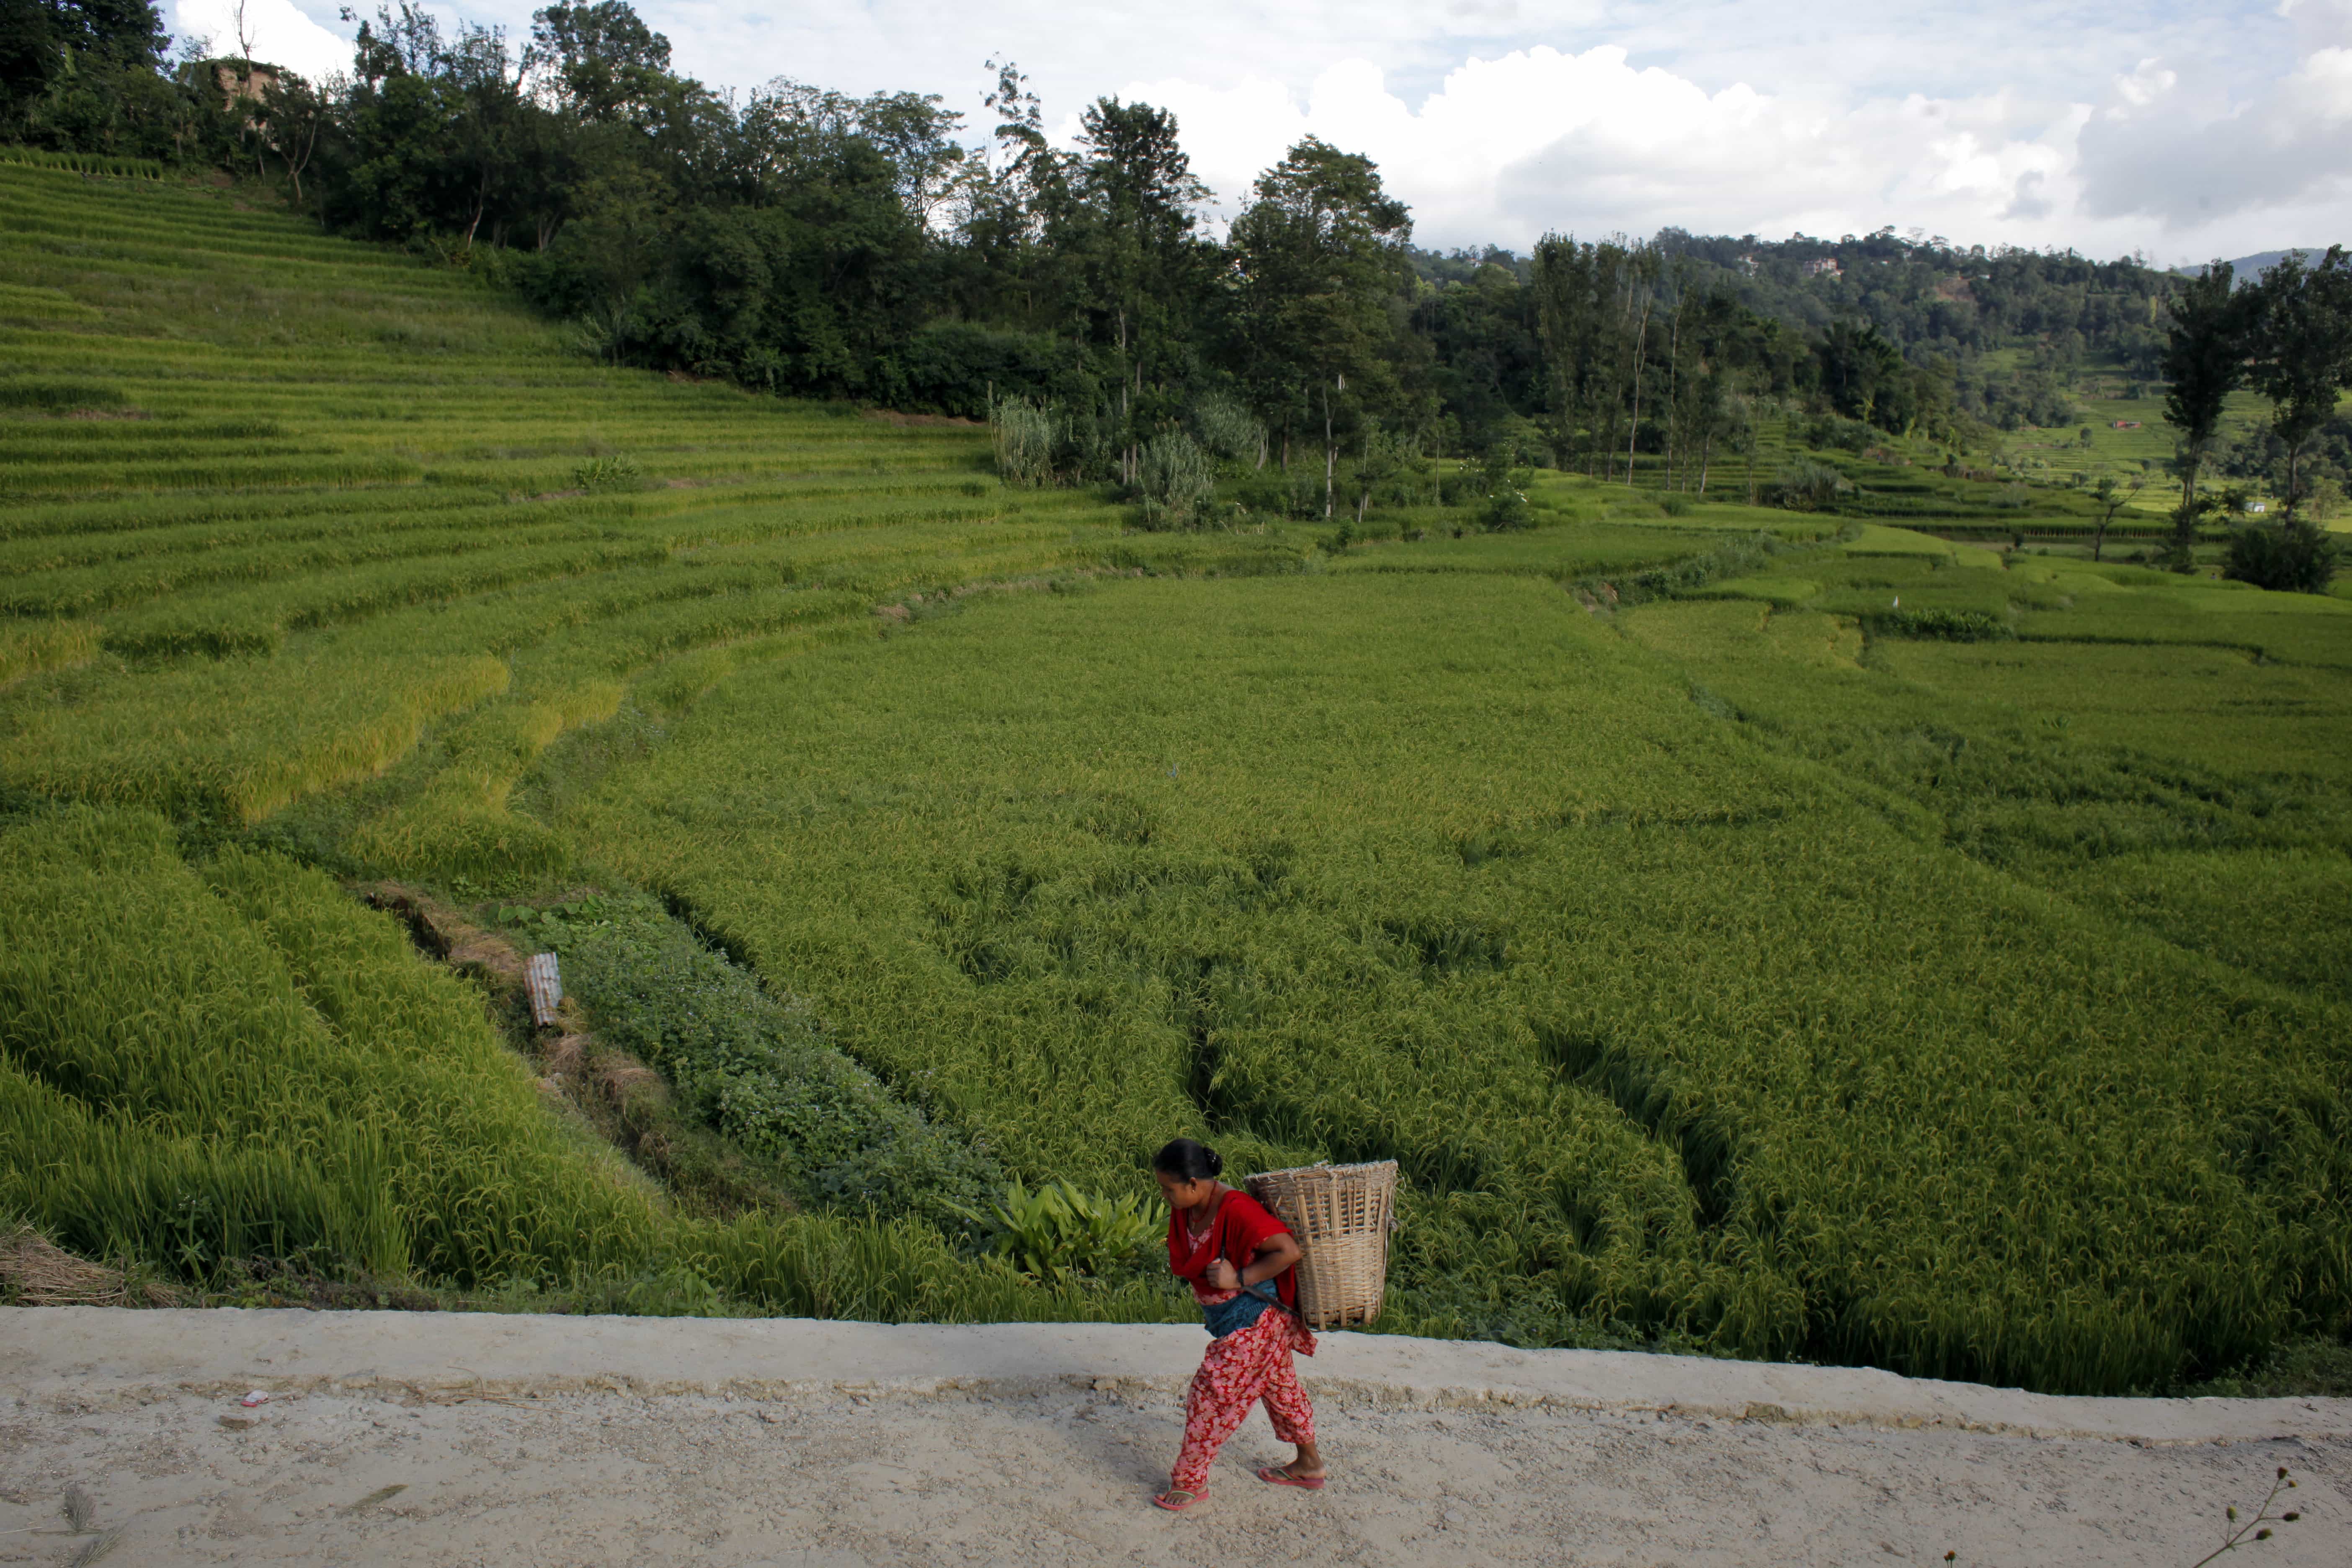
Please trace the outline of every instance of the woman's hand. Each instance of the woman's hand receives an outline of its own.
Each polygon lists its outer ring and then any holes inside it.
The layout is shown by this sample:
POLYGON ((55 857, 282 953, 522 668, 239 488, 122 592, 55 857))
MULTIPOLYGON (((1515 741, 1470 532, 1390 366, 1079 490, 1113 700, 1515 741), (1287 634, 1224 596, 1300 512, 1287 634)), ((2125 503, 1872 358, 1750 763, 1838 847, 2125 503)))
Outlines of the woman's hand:
POLYGON ((1240 1289, 1241 1286, 1241 1276, 1229 1260, 1220 1258, 1211 1260, 1203 1273, 1204 1281, 1211 1289, 1225 1290, 1240 1289))

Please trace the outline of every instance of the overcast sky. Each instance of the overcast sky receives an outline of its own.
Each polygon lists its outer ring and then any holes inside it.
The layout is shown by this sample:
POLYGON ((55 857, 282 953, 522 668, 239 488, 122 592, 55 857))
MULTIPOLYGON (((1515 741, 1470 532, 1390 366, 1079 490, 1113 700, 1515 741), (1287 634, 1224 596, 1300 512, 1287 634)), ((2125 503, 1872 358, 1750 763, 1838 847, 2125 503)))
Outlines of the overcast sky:
MULTIPOLYGON (((2071 247, 2101 257, 2140 251, 2159 264, 2352 239, 2352 0, 2084 1, 2081 0, 1192 0, 1181 5, 1110 0, 1022 6, 981 0, 837 0, 825 6, 646 0, 640 14, 674 41, 677 68, 716 87, 748 89, 781 74, 856 93, 886 89, 936 92, 979 124, 989 55, 1018 61, 1066 139, 1095 96, 1138 98, 1174 110, 1197 172, 1232 205, 1257 172, 1306 132, 1373 157, 1414 211, 1420 244, 1527 247, 1546 230, 1643 235, 1669 224, 1707 233, 1838 236, 1892 225, 1969 243, 2071 247)), ((348 66, 348 35, 331 0, 247 0, 255 53, 316 75, 348 66)), ((163 0, 176 31, 235 49, 228 0, 163 0)), ((532 0, 472 0, 432 8, 528 32, 532 0)))

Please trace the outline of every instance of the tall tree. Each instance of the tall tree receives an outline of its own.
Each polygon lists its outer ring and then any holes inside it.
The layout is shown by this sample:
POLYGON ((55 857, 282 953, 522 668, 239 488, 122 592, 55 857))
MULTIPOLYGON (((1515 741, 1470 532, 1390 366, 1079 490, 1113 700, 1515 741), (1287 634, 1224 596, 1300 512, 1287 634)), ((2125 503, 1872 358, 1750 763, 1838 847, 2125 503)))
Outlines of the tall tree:
POLYGON ((1653 247, 1637 247, 1630 256, 1624 274, 1623 314, 1630 324, 1624 384, 1630 406, 1626 448, 1627 471, 1625 482, 1630 489, 1635 482, 1635 457, 1640 433, 1641 396, 1647 366, 1651 317, 1654 305, 1661 260, 1653 247))
POLYGON ((1106 353, 1121 425, 1122 467, 1131 479, 1143 444, 1173 410, 1161 406, 1165 395, 1146 400, 1147 389, 1163 391, 1179 363, 1178 344, 1189 335, 1206 268, 1194 236, 1197 208, 1210 193, 1192 174, 1173 115, 1151 106, 1106 97, 1081 115, 1080 156, 1072 169, 1070 199, 1061 209, 1051 239, 1069 254, 1077 311, 1087 319, 1087 335, 1106 353))
POLYGON ((1334 510, 1339 437, 1356 416, 1392 400, 1399 389, 1385 351, 1394 328, 1390 306, 1401 302, 1412 221, 1405 205, 1387 195, 1374 163, 1309 136, 1256 181, 1253 203, 1235 219, 1231 237, 1241 375, 1262 416, 1282 431, 1286 457, 1292 431, 1302 419, 1320 423, 1325 458, 1326 517, 1334 510))
POLYGON ((551 77, 564 100, 585 120, 608 121, 635 119, 662 94, 670 74, 671 45, 666 36, 649 29, 625 0, 584 0, 579 4, 559 3, 533 13, 532 41, 525 56, 531 69, 551 77))
POLYGON ((1631 251, 1614 240, 1586 244, 1556 234, 1546 236, 1535 249, 1530 285, 1538 299, 1538 327, 1549 374, 1555 444, 1567 462, 1581 450, 1588 475, 1600 458, 1605 479, 1613 476, 1615 436, 1623 414, 1625 387, 1622 368, 1632 351, 1629 328, 1631 251))
POLYGON ((144 0, 0 0, 0 138, 90 151, 171 156, 185 135, 191 110, 199 106, 159 72, 168 43, 157 8, 144 0))
POLYGON ((2316 267, 2307 266, 2299 253, 2290 252, 2262 274, 2249 302, 2252 384, 2273 405, 2272 427, 2284 449, 2286 479, 2282 528, 2293 528, 2306 492, 2300 463, 2313 437, 2331 417, 2352 376, 2352 268, 2341 246, 2331 247, 2316 267))
POLYGON ((2182 508, 2193 529, 2200 471, 2212 444, 2228 395, 2243 384, 2247 374, 2249 300, 2236 289, 2231 263, 2217 259, 2200 276, 2179 289, 2170 301, 2171 322, 2159 367, 2168 383, 2165 419, 2179 432, 2179 472, 2182 485, 2182 508))
POLYGON ((1822 389, 1837 411, 1859 421, 1897 429, 1885 416, 1896 406, 1908 370, 1899 349, 1871 325, 1840 321, 1830 323, 1817 350, 1822 389))

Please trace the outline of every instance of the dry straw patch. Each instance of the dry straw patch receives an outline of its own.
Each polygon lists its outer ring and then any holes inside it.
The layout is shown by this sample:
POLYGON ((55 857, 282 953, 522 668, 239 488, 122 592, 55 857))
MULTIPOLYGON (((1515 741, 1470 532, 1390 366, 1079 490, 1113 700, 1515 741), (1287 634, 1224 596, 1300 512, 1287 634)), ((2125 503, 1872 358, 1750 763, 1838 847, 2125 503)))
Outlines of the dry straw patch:
POLYGON ((67 1252, 26 1225, 0 1232, 0 1298, 28 1306, 105 1305, 110 1306, 168 1305, 171 1293, 156 1285, 133 1281, 126 1271, 97 1264, 67 1252))

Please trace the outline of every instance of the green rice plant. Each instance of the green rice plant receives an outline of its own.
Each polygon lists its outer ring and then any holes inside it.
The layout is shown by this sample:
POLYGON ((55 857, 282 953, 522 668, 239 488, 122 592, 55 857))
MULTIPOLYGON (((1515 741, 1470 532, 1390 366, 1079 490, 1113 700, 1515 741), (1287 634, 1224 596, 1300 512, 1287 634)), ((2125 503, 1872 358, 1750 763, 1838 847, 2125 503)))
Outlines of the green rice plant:
POLYGON ((1821 460, 1851 487, 1818 515, 1664 495, 1646 458, 1630 486, 1533 471, 1524 531, 1481 535, 1460 506, 1376 507, 1340 553, 1319 521, 1139 534, 1104 495, 990 473, 1007 433, 924 427, 591 365, 548 323, 462 277, 186 189, 0 169, 10 386, 52 388, 0 409, 0 1198, 81 1248, 204 1278, 250 1254, 505 1290, 550 1280, 617 1310, 762 1310, 902 1319, 1181 1321, 1181 1290, 1118 1274, 1048 1286, 960 1247, 1005 1179, 1148 1202, 1147 1153, 1178 1131, 1211 1137, 1236 1168, 1394 1157, 1405 1173, 1388 1327, 1530 1342, 1705 1347, 2093 1391, 2165 1386, 2352 1327, 2337 901, 2352 877, 2352 601, 1966 544, 1885 522, 2052 533, 2086 521, 2039 490, 2022 510, 1901 462, 1763 443, 1759 471, 1821 460), (320 878, 249 848, 190 864, 248 832, 348 873, 425 878, 546 903, 570 878, 659 891, 535 922, 601 1025, 669 1074, 688 1110, 776 1173, 805 1212, 677 1222, 644 1179, 551 1121, 466 992, 320 878), (2014 640, 1864 635, 1870 616, 2016 627, 2014 640), (576 496, 583 447, 636 463, 631 486, 576 496))
POLYGON ((11 625, 0 621, 0 689, 35 673, 64 669, 89 662, 98 653, 100 628, 93 623, 65 620, 11 625))
POLYGON ((0 831, 0 1205, 18 1209, 89 1256, 136 1258, 196 1279, 247 1256, 300 1258, 326 1271, 394 1278, 414 1271, 458 1284, 496 1278, 635 1268, 658 1239, 650 1196, 605 1158, 573 1144, 545 1117, 526 1071, 503 1047, 465 987, 423 963, 396 923, 358 907, 328 879, 277 858, 228 851, 202 879, 176 854, 168 827, 152 815, 73 809, 0 831))
MULTIPOLYGON (((2335 1015, 2096 917, 1946 845, 1926 774, 1855 776, 1828 752, 1766 742, 1689 695, 1690 676, 1622 640, 1540 581, 1385 575, 1128 586, 1103 595, 1021 600, 868 650, 844 647, 721 685, 676 723, 664 748, 567 806, 560 826, 693 909, 703 924, 814 1007, 856 1057, 938 1114, 977 1130, 1018 1178, 1135 1194, 1147 1152, 1172 1131, 1206 1132, 1237 1166, 1396 1157, 1407 1177, 1395 1287, 1454 1332, 1690 1334, 1720 1347, 2054 1387, 2122 1389, 2251 1355, 2296 1324, 2346 1321, 2351 1272, 2329 1209, 2347 1177, 2323 1087, 2339 1068, 2335 1015)), ((1921 693, 1864 662, 1850 623, 1811 612, 1777 638, 1769 605, 1723 601, 1638 609, 1634 631, 1697 613, 1749 628, 1706 666, 1707 684, 1791 726, 1917 710, 1921 693)))
POLYGON ((496 658, 425 653, 396 660, 359 647, 311 646, 273 666, 270 679, 257 681, 241 662, 206 663, 156 671, 125 670, 94 676, 68 705, 24 706, 8 713, 0 779, 27 794, 94 803, 150 806, 176 816, 252 822, 305 795, 378 773, 414 748, 431 720, 468 708, 506 687, 510 671, 496 658))
POLYGON ((30 168, 79 174, 162 180, 165 175, 164 164, 153 160, 76 152, 57 152, 11 144, 0 146, 0 162, 30 168))
POLYGON ((631 489, 637 483, 640 471, 635 460, 626 454, 613 454, 589 458, 573 470, 573 481, 582 489, 592 492, 631 489))
POLYGON ((0 409, 29 409, 53 413, 79 408, 101 408, 120 405, 127 400, 121 387, 83 380, 0 377, 0 409))
POLYGON ((1783 552, 1807 553, 1808 546, 1791 543, 1774 534, 1761 532, 1748 537, 1722 540, 1711 549, 1693 551, 1681 558, 1654 564, 1644 563, 1637 570, 1590 574, 1570 586, 1589 601, 1604 601, 1612 607, 1693 592, 1723 578, 1740 576, 1783 552))

